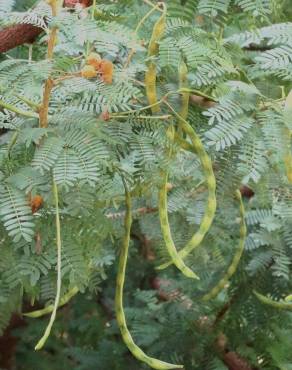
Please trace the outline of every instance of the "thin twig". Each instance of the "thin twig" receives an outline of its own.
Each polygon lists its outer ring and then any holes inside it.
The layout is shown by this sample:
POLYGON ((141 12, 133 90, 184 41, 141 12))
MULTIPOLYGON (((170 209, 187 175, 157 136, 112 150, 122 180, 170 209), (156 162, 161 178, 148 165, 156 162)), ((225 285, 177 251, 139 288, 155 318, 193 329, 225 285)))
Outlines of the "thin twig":
POLYGON ((39 104, 34 102, 27 98, 17 94, 14 94, 16 98, 17 98, 23 102, 31 108, 36 112, 39 112, 40 105, 39 104))
POLYGON ((37 114, 33 112, 27 111, 22 110, 16 107, 15 106, 8 103, 7 103, 1 99, 0 100, 0 106, 1 106, 6 109, 10 111, 26 117, 33 118, 38 118, 38 116, 37 114))
MULTIPOLYGON (((156 5, 145 15, 144 16, 140 21, 137 26, 134 32, 135 32, 135 35, 137 35, 139 30, 144 23, 151 14, 157 10, 160 10, 158 5, 156 5)), ((123 69, 125 69, 129 66, 130 62, 136 51, 135 48, 132 48, 129 54, 125 64, 123 67, 123 69)))
MULTIPOLYGON (((152 7, 156 7, 156 5, 155 5, 149 0, 143 0, 143 2, 152 7)), ((162 12, 163 12, 163 10, 159 8, 157 9, 162 12)))
MULTIPOLYGON (((141 119, 164 120, 168 119, 172 117, 171 115, 166 115, 154 116, 141 115, 137 116, 137 119, 141 119)), ((110 118, 127 118, 127 116, 119 115, 110 115, 110 118)))
MULTIPOLYGON (((137 209, 132 211, 133 216, 138 216, 157 212, 158 210, 157 208, 143 207, 137 209)), ((106 218, 113 220, 123 218, 125 215, 125 211, 121 211, 123 212, 118 212, 110 213, 106 214, 106 218)))

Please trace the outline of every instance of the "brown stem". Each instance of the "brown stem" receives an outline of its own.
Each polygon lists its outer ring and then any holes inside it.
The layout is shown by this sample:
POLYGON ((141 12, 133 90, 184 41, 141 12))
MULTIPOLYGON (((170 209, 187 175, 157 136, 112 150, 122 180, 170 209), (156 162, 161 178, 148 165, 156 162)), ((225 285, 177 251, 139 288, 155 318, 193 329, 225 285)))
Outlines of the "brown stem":
POLYGON ((238 295, 236 294, 234 294, 230 299, 230 300, 226 302, 217 314, 215 319, 212 325, 213 328, 215 328, 218 324, 224 317, 227 312, 228 312, 230 308, 236 300, 238 295))
MULTIPOLYGON (((45 87, 44 88, 42 104, 39 111, 39 126, 42 128, 47 128, 48 126, 48 115, 50 99, 51 94, 54 84, 53 85, 53 80, 49 77, 45 83, 45 87)), ((57 26, 53 27, 50 33, 48 42, 47 59, 50 60, 53 58, 54 52, 54 48, 56 43, 57 37, 58 28, 56 27, 57 26)), ((56 17, 58 12, 57 9, 57 0, 51 0, 50 3, 51 8, 53 17, 56 17)))
POLYGON ((39 114, 39 126, 42 128, 47 128, 48 126, 48 115, 49 105, 51 93, 53 86, 53 82, 51 78, 49 78, 46 82, 45 84, 43 96, 43 102, 40 109, 39 114))
POLYGON ((207 109, 212 107, 216 105, 216 102, 207 99, 207 98, 200 96, 192 94, 191 96, 190 94, 190 102, 204 109, 207 109))
POLYGON ((255 370, 254 368, 250 367, 246 360, 240 357, 236 352, 230 351, 225 353, 224 354, 222 360, 228 368, 230 370, 255 370))
POLYGON ((58 31, 56 27, 54 27, 51 32, 51 34, 49 38, 48 43, 47 59, 51 60, 53 58, 54 48, 54 47, 56 43, 57 35, 57 31, 58 31))
MULTIPOLYGON (((246 359, 242 358, 237 352, 231 351, 228 348, 228 340, 226 336, 221 332, 216 339, 215 344, 215 348, 219 356, 224 363, 228 368, 230 370, 255 370, 255 368, 251 367, 248 363, 246 359)), ((217 314, 215 319, 212 325, 212 329, 215 330, 216 327, 223 318, 233 304, 237 301, 238 294, 234 294, 229 301, 226 302, 221 309, 217 314)))
POLYGON ((258 45, 252 44, 246 47, 243 47, 243 50, 250 51, 258 51, 262 52, 271 50, 272 48, 268 46, 258 45))

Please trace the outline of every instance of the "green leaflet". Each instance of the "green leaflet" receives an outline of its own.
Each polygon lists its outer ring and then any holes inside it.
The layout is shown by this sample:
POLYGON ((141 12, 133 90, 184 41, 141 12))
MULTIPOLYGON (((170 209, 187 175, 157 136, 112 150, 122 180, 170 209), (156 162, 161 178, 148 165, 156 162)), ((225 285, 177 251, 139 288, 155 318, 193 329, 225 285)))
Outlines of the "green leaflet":
POLYGON ((130 238, 130 234, 132 221, 131 204, 131 197, 126 185, 125 180, 123 180, 125 188, 126 213, 125 216, 125 234, 123 240, 122 247, 120 255, 117 278, 115 300, 115 307, 117 322, 121 332, 122 337, 130 352, 139 360, 146 363, 151 367, 155 369, 162 370, 182 368, 184 366, 180 365, 170 364, 148 356, 136 345, 128 329, 127 325, 124 311, 123 306, 123 290, 124 286, 129 246, 130 238))
POLYGON ((240 260, 243 253, 247 231, 245 220, 245 212, 240 191, 238 189, 236 192, 236 196, 240 203, 240 216, 241 220, 240 223, 240 239, 238 248, 228 269, 224 276, 222 278, 211 291, 203 296, 201 300, 206 301, 215 298, 224 287, 228 281, 236 271, 240 260))
POLYGON ((253 291, 253 292, 258 299, 263 303, 267 305, 271 306, 277 309, 290 310, 292 310, 292 303, 284 301, 276 301, 257 292, 258 291, 253 291))

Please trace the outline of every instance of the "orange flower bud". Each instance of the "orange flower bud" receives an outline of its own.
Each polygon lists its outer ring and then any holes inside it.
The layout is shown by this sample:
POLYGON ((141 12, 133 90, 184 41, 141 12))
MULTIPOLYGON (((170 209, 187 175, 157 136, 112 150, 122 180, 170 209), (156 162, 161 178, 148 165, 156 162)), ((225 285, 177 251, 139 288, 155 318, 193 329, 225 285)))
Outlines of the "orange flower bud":
POLYGON ((173 189, 173 184, 172 184, 168 182, 166 185, 166 190, 169 191, 173 189))
POLYGON ((97 53, 90 53, 86 59, 86 62, 87 64, 93 66, 97 71, 100 67, 101 63, 101 58, 99 54, 97 53))
POLYGON ((91 65, 87 65, 83 67, 81 71, 81 76, 84 78, 90 79, 91 78, 95 78, 97 76, 97 72, 93 66, 91 65))
POLYGON ((102 81, 108 84, 112 84, 114 66, 112 62, 107 60, 102 60, 100 64, 99 71, 100 72, 102 81))
POLYGON ((35 195, 35 196, 31 198, 30 203, 32 211, 32 213, 35 213, 36 212, 42 207, 43 203, 43 198, 39 195, 35 195))

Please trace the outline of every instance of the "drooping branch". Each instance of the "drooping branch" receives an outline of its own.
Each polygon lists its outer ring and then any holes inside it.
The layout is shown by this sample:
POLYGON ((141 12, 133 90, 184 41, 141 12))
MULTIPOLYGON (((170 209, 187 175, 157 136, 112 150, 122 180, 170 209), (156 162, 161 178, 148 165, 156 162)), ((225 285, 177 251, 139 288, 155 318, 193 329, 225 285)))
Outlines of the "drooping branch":
MULTIPOLYGON (((17 24, 5 28, 0 31, 0 53, 4 53, 18 46, 28 43, 33 43, 38 36, 43 32, 43 29, 33 25, 29 24, 17 24)), ((71 8, 77 4, 81 4, 82 6, 87 7, 91 5, 91 0, 65 0, 64 6, 71 8)))

